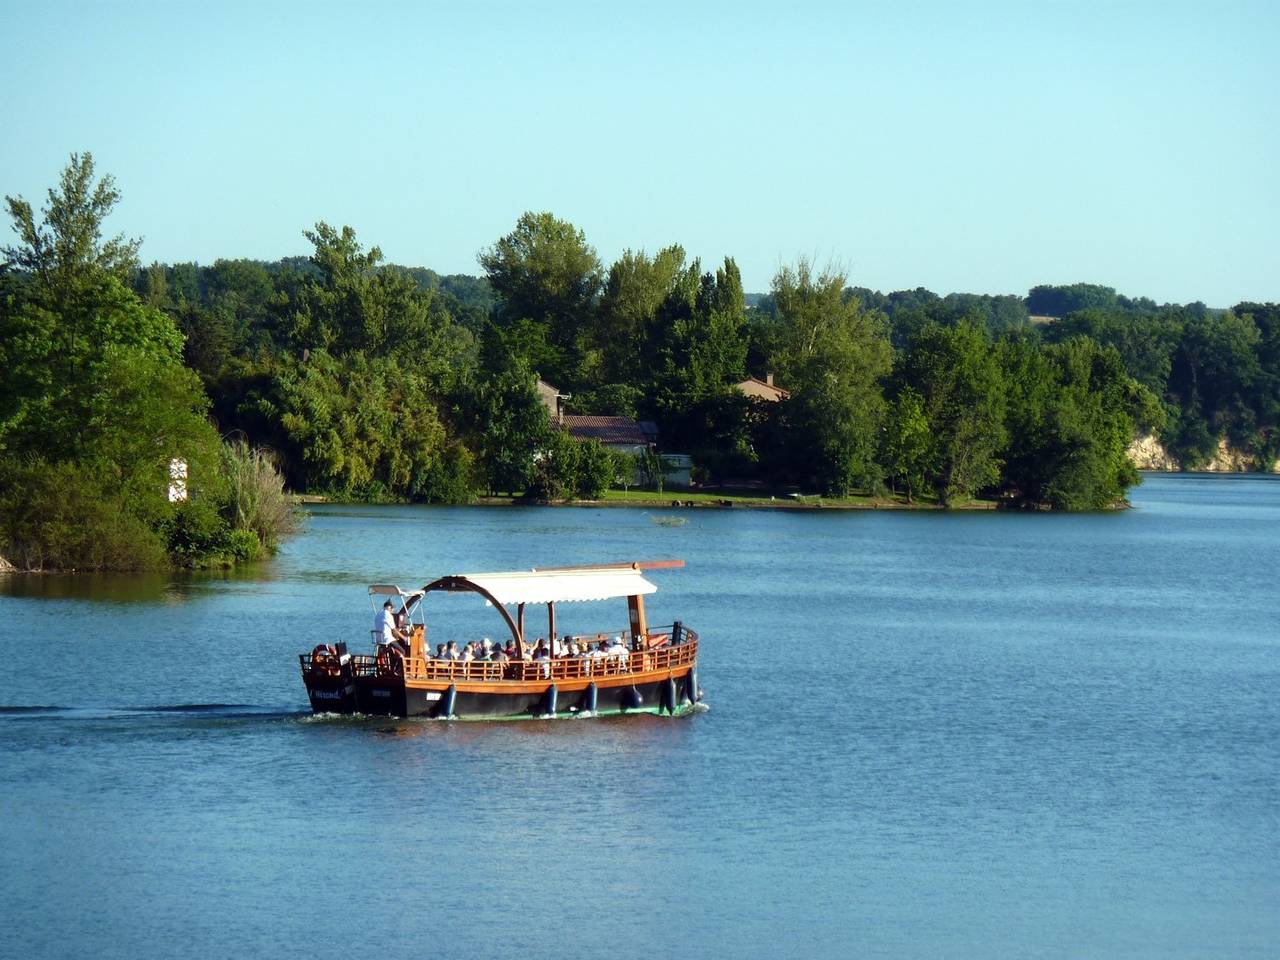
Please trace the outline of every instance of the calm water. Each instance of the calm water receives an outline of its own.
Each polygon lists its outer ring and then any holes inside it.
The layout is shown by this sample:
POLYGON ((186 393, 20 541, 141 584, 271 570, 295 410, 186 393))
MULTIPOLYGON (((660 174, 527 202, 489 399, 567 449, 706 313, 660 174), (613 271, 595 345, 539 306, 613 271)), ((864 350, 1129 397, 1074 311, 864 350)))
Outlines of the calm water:
MULTIPOLYGON (((1134 493, 1135 511, 1101 516, 693 511, 686 527, 659 527, 641 510, 322 508, 275 562, 235 578, 10 578, 0 592, 0 650, 9 669, 0 705, 0 956, 668 957, 1255 957, 1280 955, 1280 634, 1275 613, 1280 546, 1280 479, 1155 477, 1134 493), (711 710, 685 719, 566 720, 517 724, 311 720, 295 656, 321 638, 364 642, 372 618, 362 585, 378 580, 416 586, 441 573, 676 556, 687 569, 657 573, 651 620, 684 619, 704 637, 701 676, 711 710)), ((448 596, 431 628, 435 641, 501 626, 494 611, 448 596)), ((572 630, 624 624, 624 603, 561 609, 562 625, 572 630)))

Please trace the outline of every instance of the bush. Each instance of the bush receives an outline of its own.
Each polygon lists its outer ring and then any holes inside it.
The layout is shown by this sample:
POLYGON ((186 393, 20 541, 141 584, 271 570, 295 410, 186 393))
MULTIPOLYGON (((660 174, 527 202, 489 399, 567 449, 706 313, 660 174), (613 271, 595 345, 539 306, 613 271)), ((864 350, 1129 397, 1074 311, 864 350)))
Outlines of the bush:
POLYGON ((601 498, 610 486, 617 472, 614 455, 597 440, 591 439, 579 444, 577 460, 577 475, 575 479, 575 493, 578 498, 593 500, 601 498))
POLYGON ((253 533, 259 550, 274 554, 282 539, 298 528, 298 514, 284 491, 283 479, 268 454, 240 440, 224 445, 224 468, 229 484, 228 499, 224 514, 234 532, 248 531, 253 533))
POLYGON ((227 551, 231 559, 237 562, 249 562, 260 558, 265 551, 258 536, 253 530, 243 529, 231 530, 227 539, 227 551))
POLYGON ((188 500, 178 505, 173 515, 165 524, 169 555, 177 566, 192 567, 220 566, 228 563, 231 531, 229 524, 219 513, 215 505, 202 500, 188 500))
POLYGON ((169 565, 162 538, 132 512, 122 496, 98 467, 71 462, 51 464, 38 459, 0 463, 0 553, 20 569, 89 571, 161 569, 169 565))

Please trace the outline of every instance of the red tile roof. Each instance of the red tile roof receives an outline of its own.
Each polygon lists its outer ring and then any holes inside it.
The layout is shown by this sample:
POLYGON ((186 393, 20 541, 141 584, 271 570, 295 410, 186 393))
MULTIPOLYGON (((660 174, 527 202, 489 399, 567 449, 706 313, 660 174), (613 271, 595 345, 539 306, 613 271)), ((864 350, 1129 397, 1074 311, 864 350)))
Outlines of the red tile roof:
POLYGON ((649 439, 638 423, 629 417, 615 416, 572 415, 566 414, 563 418, 563 426, 574 438, 579 440, 596 439, 605 444, 634 445, 647 445, 649 439))

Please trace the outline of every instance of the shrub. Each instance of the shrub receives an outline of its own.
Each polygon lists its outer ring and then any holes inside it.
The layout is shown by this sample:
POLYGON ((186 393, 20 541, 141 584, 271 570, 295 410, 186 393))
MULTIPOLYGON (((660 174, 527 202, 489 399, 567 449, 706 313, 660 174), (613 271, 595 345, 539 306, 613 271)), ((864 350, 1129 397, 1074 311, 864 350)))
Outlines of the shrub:
POLYGON ((97 466, 70 462, 52 464, 39 459, 0 462, 0 553, 22 570, 48 569, 90 571, 160 569, 168 565, 163 539, 131 511, 129 505, 97 466))
POLYGON ((233 531, 251 531, 258 542, 259 550, 274 553, 282 539, 298 528, 298 514, 284 491, 283 480, 268 453, 238 440, 224 446, 224 468, 229 484, 228 498, 224 513, 233 531))

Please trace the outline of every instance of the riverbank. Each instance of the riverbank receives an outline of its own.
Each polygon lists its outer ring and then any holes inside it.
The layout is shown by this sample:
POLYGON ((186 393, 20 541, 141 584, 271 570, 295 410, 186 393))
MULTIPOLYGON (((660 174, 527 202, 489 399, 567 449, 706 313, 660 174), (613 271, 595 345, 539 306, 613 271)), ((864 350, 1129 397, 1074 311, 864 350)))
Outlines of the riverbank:
MULTIPOLYGON (((530 506, 643 508, 680 509, 733 508, 791 510, 838 510, 989 511, 1000 507, 996 500, 972 499, 943 508, 931 497, 917 497, 910 503, 900 496, 868 496, 830 497, 818 495, 772 495, 740 490, 716 491, 691 491, 678 489, 664 492, 633 490, 627 491, 609 490, 602 499, 544 502, 509 495, 478 497, 468 505, 486 507, 530 506)), ((324 495, 300 494, 293 497, 297 505, 339 505, 356 503, 324 495)))
MULTIPOLYGON (((791 510, 942 510, 936 501, 917 499, 908 504, 904 498, 885 496, 826 497, 817 495, 763 495, 757 492, 731 491, 693 491, 677 490, 663 492, 610 490, 603 499, 566 501, 563 506, 598 507, 628 507, 673 509, 734 508, 791 510)), ((952 510, 993 510, 998 505, 993 501, 972 500, 951 506, 952 510)), ((505 498, 484 498, 485 505, 508 505, 522 501, 505 498)))

